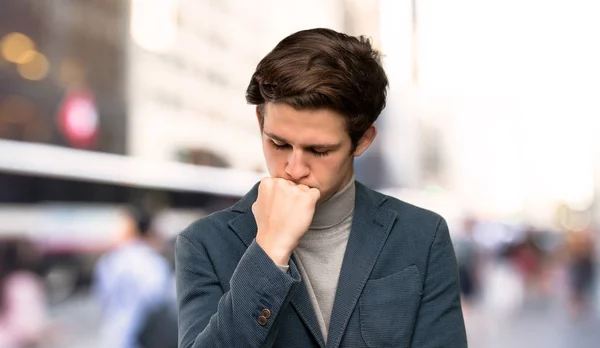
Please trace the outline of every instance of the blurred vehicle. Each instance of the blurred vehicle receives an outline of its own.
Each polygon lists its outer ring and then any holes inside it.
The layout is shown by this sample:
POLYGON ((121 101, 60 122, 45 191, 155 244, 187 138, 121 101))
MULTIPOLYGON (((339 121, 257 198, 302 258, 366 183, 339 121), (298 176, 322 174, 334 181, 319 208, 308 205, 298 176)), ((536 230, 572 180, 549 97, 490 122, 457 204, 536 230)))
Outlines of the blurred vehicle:
MULTIPOLYGON (((93 267, 98 256, 115 245, 122 230, 122 217, 120 213, 124 205, 138 203, 156 211, 155 228, 167 240, 171 239, 191 222, 211 212, 227 207, 240 198, 242 194, 260 179, 257 175, 220 168, 214 168, 182 163, 155 163, 121 155, 96 153, 38 144, 31 144, 0 140, 0 237, 26 236, 32 240, 43 256, 43 272, 49 291, 50 302, 61 302, 79 288, 89 286, 93 267)), ((172 258, 166 250, 167 257, 172 258)))

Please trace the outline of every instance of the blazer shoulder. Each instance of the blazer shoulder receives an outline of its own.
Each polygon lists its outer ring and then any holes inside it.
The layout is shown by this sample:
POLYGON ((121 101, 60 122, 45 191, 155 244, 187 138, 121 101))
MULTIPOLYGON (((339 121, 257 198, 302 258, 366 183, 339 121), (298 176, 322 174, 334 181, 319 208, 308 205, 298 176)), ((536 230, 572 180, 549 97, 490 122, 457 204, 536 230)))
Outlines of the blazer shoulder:
POLYGON ((258 187, 259 183, 256 183, 244 197, 228 208, 215 212, 196 221, 191 224, 178 235, 187 239, 194 243, 219 243, 226 242, 227 238, 223 239, 223 234, 230 232, 234 233, 229 227, 229 222, 241 215, 251 213, 251 208, 256 199, 258 192, 258 187))
POLYGON ((234 211, 230 208, 229 208, 215 212, 208 215, 195 221, 185 228, 185 229, 177 235, 183 237, 193 242, 205 242, 215 238, 219 234, 223 233, 223 231, 229 229, 228 222, 240 214, 234 211))
POLYGON ((438 236, 442 236, 449 233, 445 219, 440 214, 393 197, 389 197, 384 203, 382 208, 396 212, 397 216, 395 224, 391 232, 394 236, 402 237, 405 245, 407 240, 409 245, 418 246, 417 248, 410 251, 418 253, 423 252, 431 247, 438 236))
POLYGON ((386 196, 386 200, 383 205, 383 207, 394 211, 402 218, 407 218, 409 217, 413 219, 428 221, 431 220, 439 222, 444 218, 439 214, 430 210, 407 202, 391 196, 386 196))
POLYGON ((382 193, 377 193, 385 197, 380 208, 391 210, 397 214, 396 226, 405 233, 411 234, 420 239, 425 238, 424 240, 433 240, 437 234, 438 230, 447 226, 446 220, 438 213, 382 193))
POLYGON ((443 218, 437 213, 427 209, 420 207, 386 194, 369 188, 357 181, 357 194, 359 194, 363 197, 367 197, 370 202, 381 208, 395 212, 399 218, 410 218, 420 220, 433 220, 437 222, 441 221, 443 218))

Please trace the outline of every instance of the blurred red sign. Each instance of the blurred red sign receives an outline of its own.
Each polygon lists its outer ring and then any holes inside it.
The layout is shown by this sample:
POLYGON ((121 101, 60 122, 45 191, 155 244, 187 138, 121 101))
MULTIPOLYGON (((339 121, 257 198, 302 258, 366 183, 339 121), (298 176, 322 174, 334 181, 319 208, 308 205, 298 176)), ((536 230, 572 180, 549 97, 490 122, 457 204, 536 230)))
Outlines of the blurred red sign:
POLYGON ((71 146, 79 148, 90 148, 95 145, 99 131, 99 118, 95 100, 91 91, 84 89, 78 89, 69 91, 62 102, 58 114, 58 122, 60 130, 64 135, 71 146))

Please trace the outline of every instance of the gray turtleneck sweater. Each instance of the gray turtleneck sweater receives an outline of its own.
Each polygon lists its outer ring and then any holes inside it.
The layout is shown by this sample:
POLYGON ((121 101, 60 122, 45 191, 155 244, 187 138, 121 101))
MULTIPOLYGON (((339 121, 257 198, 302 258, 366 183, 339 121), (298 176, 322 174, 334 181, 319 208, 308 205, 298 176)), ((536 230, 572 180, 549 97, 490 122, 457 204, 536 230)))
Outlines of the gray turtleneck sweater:
MULTIPOLYGON (((324 203, 317 205, 314 217, 310 227, 293 253, 296 259, 298 268, 308 291, 325 341, 327 341, 327 337, 340 271, 350 232, 355 204, 355 177, 353 176, 349 183, 341 190, 324 203)), ((287 267, 279 266, 283 270, 287 270, 287 267)))

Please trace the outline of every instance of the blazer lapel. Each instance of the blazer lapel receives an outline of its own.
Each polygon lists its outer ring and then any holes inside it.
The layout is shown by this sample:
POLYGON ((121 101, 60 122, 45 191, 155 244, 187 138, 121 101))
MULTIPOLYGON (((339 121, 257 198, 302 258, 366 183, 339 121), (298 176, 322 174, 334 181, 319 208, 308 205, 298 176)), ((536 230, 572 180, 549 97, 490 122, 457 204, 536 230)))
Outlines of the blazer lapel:
POLYGON ((248 211, 229 221, 229 226, 236 232, 239 237, 247 247, 251 244, 257 233, 257 229, 256 222, 253 215, 252 211, 248 211))
POLYGON ((236 212, 243 213, 228 222, 229 227, 236 232, 239 237, 248 248, 252 241, 256 236, 257 232, 257 227, 255 219, 251 209, 252 205, 256 200, 258 192, 258 184, 256 184, 243 198, 231 207, 231 210, 236 212))
POLYGON ((375 193, 358 182, 356 182, 356 200, 352 226, 340 274, 330 322, 327 345, 328 348, 338 348, 348 323, 350 317, 357 303, 359 298, 397 216, 395 212, 379 207, 385 200, 385 196, 375 193))

